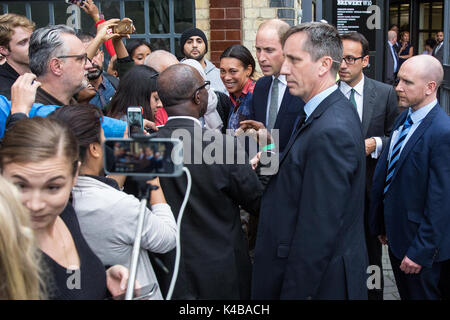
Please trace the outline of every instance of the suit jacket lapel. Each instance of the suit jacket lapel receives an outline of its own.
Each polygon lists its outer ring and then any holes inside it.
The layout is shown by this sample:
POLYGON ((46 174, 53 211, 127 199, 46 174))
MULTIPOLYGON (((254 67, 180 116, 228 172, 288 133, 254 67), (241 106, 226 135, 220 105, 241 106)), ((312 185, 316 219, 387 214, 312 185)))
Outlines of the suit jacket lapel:
POLYGON ((280 123, 282 118, 285 113, 287 113, 292 97, 289 93, 289 89, 287 86, 284 95, 278 112, 276 121, 274 125, 274 128, 280 128, 282 124, 280 123))
POLYGON ((373 112, 374 107, 375 109, 376 95, 376 91, 370 78, 365 77, 364 89, 363 96, 363 108, 362 121, 363 137, 366 137, 371 120, 371 119, 373 112))
POLYGON ((259 81, 262 81, 261 86, 261 92, 260 99, 259 100, 257 96, 255 97, 254 95, 253 99, 257 98, 258 100, 258 104, 255 109, 255 118, 258 120, 262 120, 261 122, 265 125, 267 125, 266 121, 267 107, 269 91, 272 82, 272 78, 271 76, 269 77, 265 77, 260 79, 259 81))
POLYGON ((306 128, 310 126, 313 121, 317 118, 319 118, 322 114, 328 107, 334 103, 338 96, 336 93, 341 93, 339 88, 332 93, 320 103, 314 111, 308 118, 304 124, 299 129, 294 132, 285 148, 280 160, 279 164, 281 164, 285 158, 295 141, 298 137, 306 128))
POLYGON ((434 117, 438 113, 439 104, 436 104, 433 108, 423 120, 421 124, 417 128, 409 139, 401 152, 400 157, 396 166, 396 168, 392 180, 393 182, 400 168, 404 162, 407 156, 421 136, 422 136, 431 124, 434 117))

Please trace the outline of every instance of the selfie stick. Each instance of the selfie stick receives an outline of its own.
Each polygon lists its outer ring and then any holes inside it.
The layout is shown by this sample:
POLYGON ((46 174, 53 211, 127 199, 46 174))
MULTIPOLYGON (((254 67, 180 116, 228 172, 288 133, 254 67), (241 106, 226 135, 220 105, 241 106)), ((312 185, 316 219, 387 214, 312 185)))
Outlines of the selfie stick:
POLYGON ((135 240, 133 246, 129 277, 128 282, 125 300, 131 300, 133 299, 135 279, 136 279, 137 266, 139 257, 140 247, 144 221, 147 203, 147 199, 149 199, 151 191, 157 189, 159 187, 147 184, 145 187, 144 195, 141 200, 140 205, 136 235, 135 240))
POLYGON ((176 250, 176 254, 175 265, 173 274, 168 292, 165 300, 171 300, 178 274, 180 260, 181 254, 181 245, 180 238, 181 222, 187 202, 189 198, 190 193, 192 184, 192 180, 190 172, 187 167, 183 167, 183 171, 186 173, 187 179, 187 187, 185 197, 181 206, 179 214, 177 220, 177 227, 176 250))

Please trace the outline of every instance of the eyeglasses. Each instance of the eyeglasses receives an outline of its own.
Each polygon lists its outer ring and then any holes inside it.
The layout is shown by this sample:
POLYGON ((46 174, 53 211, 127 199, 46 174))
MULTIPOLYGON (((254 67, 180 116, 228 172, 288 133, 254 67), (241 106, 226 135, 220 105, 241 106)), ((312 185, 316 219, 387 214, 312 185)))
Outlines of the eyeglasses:
POLYGON ((59 59, 66 58, 76 58, 78 60, 84 60, 84 63, 85 65, 88 60, 92 63, 91 59, 89 57, 88 59, 87 53, 83 53, 85 54, 73 55, 69 55, 59 56, 55 57, 59 59))
POLYGON ((343 60, 347 63, 345 64, 352 65, 359 59, 361 59, 365 57, 363 56, 359 57, 347 56, 342 58, 344 59, 343 60))
POLYGON ((203 85, 197 88, 194 92, 192 96, 192 98, 195 98, 195 94, 200 90, 204 88, 207 90, 209 90, 210 86, 210 82, 209 80, 205 80, 203 85))

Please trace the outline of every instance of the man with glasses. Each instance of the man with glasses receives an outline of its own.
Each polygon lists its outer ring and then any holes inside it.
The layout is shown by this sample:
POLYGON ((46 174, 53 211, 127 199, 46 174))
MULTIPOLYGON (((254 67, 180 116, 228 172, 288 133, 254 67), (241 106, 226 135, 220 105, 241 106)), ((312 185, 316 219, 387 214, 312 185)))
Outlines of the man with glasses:
MULTIPOLYGON (((17 110, 12 110, 8 120, 6 126, 10 126, 15 122, 27 116, 45 116, 59 107, 78 103, 73 97, 82 89, 86 87, 88 83, 86 76, 88 71, 92 66, 82 42, 77 37, 74 29, 64 25, 55 25, 41 28, 34 31, 30 38, 29 51, 29 66, 34 78, 41 84, 37 89, 36 94, 35 104, 31 110, 23 106, 17 110)), ((105 132, 105 136, 112 137, 123 136, 126 126, 126 122, 106 117, 102 119, 102 126, 105 132)))
MULTIPOLYGON (((255 173, 249 164, 240 164, 236 162, 237 155, 236 142, 233 137, 202 128, 199 118, 203 116, 207 110, 209 81, 205 81, 196 68, 183 64, 177 64, 169 67, 159 75, 157 82, 158 93, 169 117, 167 123, 154 136, 160 138, 183 138, 185 160, 184 165, 189 168, 193 183, 190 195, 182 222, 181 235, 181 258, 178 278, 172 299, 214 299, 248 299, 250 294, 251 266, 247 244, 241 227, 239 206, 253 214, 258 213, 262 187, 255 173), (208 162, 207 157, 213 149, 216 155, 213 163, 208 162)), ((179 212, 186 191, 186 178, 182 176, 177 178, 159 178, 168 203, 174 212, 179 212)), ((176 253, 173 251, 161 257, 167 267, 173 267, 176 253)), ((167 291, 172 274, 161 276, 158 280, 163 292, 167 291)))
MULTIPOLYGON (((119 80, 113 76, 103 72, 103 67, 104 57, 103 52, 99 47, 91 60, 92 66, 88 69, 87 78, 89 81, 90 86, 84 89, 78 94, 77 99, 79 101, 83 100, 87 101, 91 104, 96 105, 104 111, 109 102, 114 95, 118 86, 119 80)), ((77 36, 83 43, 86 49, 92 44, 95 37, 93 35, 86 33, 81 33, 77 36)))
MULTIPOLYGON (((365 140, 366 164, 366 183, 365 220, 366 242, 370 265, 377 265, 382 271, 382 248, 380 243, 376 237, 369 234, 367 220, 369 205, 369 197, 372 183, 372 179, 378 158, 386 144, 390 136, 393 124, 399 112, 397 104, 397 96, 393 87, 366 77, 362 70, 367 67, 369 63, 369 44, 365 37, 360 33, 354 32, 341 35, 343 47, 343 60, 341 64, 339 72, 340 80, 339 86, 341 91, 350 101, 357 112, 362 125, 363 133, 365 140)), ((383 300, 383 294, 382 283, 381 287, 377 289, 369 290, 369 299, 383 300)))

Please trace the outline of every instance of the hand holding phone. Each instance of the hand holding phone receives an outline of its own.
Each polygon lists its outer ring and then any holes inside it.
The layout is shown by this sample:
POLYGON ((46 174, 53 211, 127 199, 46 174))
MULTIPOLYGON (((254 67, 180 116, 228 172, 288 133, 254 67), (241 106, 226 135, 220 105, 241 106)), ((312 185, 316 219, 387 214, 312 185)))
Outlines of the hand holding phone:
POLYGON ((113 33, 118 34, 131 34, 135 32, 135 28, 132 20, 128 18, 125 18, 123 19, 116 24, 118 25, 113 26, 112 31, 113 33))

